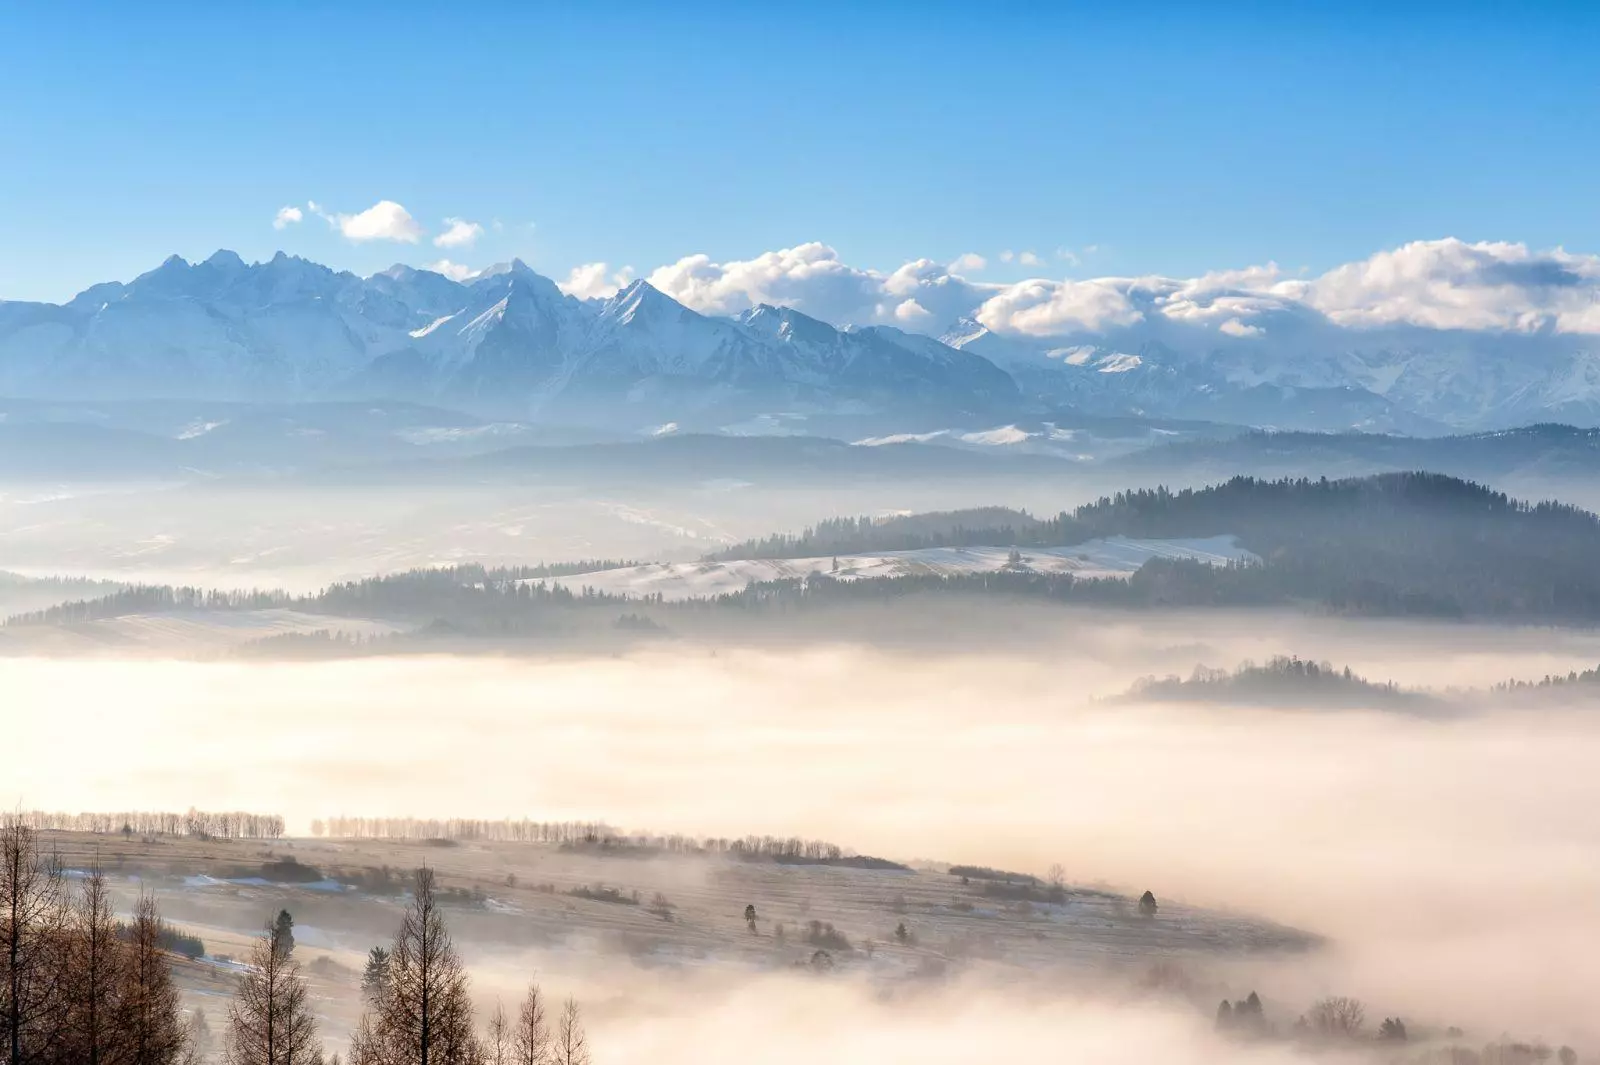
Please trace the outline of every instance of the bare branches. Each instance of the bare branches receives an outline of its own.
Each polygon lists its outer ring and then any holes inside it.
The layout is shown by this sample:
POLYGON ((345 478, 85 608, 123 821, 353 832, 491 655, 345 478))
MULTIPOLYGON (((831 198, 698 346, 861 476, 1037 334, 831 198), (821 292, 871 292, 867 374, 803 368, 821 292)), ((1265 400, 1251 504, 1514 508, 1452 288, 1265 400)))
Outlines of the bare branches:
POLYGON ((578 1005, 575 999, 569 997, 565 1003, 559 1020, 550 1058, 551 1065, 590 1065, 591 1059, 578 1005))
POLYGON ((151 811, 69 813, 45 811, 23 811, 13 816, 14 822, 33 831, 64 831, 112 835, 120 833, 143 836, 184 836, 208 838, 272 840, 281 838, 285 832, 285 821, 281 815, 253 813, 244 811, 203 811, 192 808, 183 813, 151 811))
POLYGON ((536 983, 530 983, 527 993, 521 1005, 513 1034, 512 1065, 545 1065, 550 1060, 551 1038, 542 992, 536 983))
POLYGON ((352 1059, 363 1065, 476 1065, 481 1050, 475 1035, 465 967, 453 946, 435 895, 435 878, 431 869, 418 870, 412 898, 390 951, 383 980, 353 1042, 352 1059))
POLYGON ((49 1055, 64 1035, 65 959, 62 955, 63 931, 67 922, 67 899, 62 869, 57 859, 41 855, 35 831, 12 818, 0 830, 0 1032, 12 1065, 22 1065, 49 1055))
POLYGON ((309 1004, 306 982, 284 939, 287 933, 282 923, 272 923, 252 946, 248 972, 241 977, 238 989, 228 1009, 228 1030, 224 1056, 228 1065, 321 1065, 321 1046, 309 1004))
POLYGON ((1353 1037, 1360 1033, 1364 1021, 1365 1011, 1364 1006, 1359 1000, 1343 996, 1331 996, 1314 1003, 1305 1016, 1312 1030, 1322 1036, 1346 1038, 1353 1037))
POLYGON ((186 1045, 186 1033, 181 1021, 181 1010, 168 959, 162 945, 164 926, 154 899, 142 894, 135 906, 134 919, 128 931, 128 975, 125 984, 125 1029, 129 1045, 128 1062, 132 1065, 174 1065, 182 1059, 186 1045))

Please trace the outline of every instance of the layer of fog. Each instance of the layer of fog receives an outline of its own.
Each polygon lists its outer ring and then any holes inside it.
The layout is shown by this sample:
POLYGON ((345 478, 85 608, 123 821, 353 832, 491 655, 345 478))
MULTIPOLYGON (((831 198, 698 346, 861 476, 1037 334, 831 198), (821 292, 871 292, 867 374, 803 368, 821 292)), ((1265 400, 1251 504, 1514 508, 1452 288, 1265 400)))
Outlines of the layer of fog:
POLYGON ((884 857, 956 860, 1041 871, 1059 860, 1075 882, 1107 882, 1186 901, 1247 910, 1328 935, 1335 945, 1319 963, 1275 974, 1275 991, 1293 1001, 1337 990, 1447 1024, 1466 1017, 1562 1039, 1599 1037, 1585 996, 1600 980, 1600 775, 1600 717, 1584 706, 1491 711, 1444 723, 1375 713, 1114 705, 1089 698, 1121 688, 1163 647, 1175 666, 1198 651, 1237 658, 1330 647, 1367 675, 1410 683, 1465 684, 1594 663, 1595 637, 1532 631, 1320 624, 1301 629, 1257 618, 1255 631, 1205 631, 1195 647, 1170 645, 1183 621, 1062 629, 1051 654, 913 656, 828 647, 784 653, 733 651, 540 662, 446 657, 264 666, 117 661, 0 660, 9 734, 5 800, 30 807, 82 809, 224 807, 282 811, 298 826, 324 813, 602 818, 620 826, 705 834, 790 833, 826 838, 884 857))
POLYGON ((58 575, 229 588, 267 587, 309 592, 331 582, 424 566, 469 563, 498 565, 602 559, 693 559, 732 542, 805 527, 830 516, 946 510, 1003 503, 1049 514, 1084 502, 1110 487, 1085 480, 1047 482, 929 479, 819 487, 775 478, 758 483, 721 480, 642 487, 461 485, 414 488, 367 486, 270 486, 224 483, 188 486, 64 486, 56 492, 0 490, 0 569, 36 576, 58 575))
MULTIPOLYGON (((1000 505, 1048 516, 1123 488, 1208 483, 1222 478, 1154 469, 1120 472, 1090 466, 1055 477, 997 478, 911 477, 820 485, 786 473, 674 483, 592 486, 575 477, 573 484, 319 485, 240 480, 184 485, 104 484, 0 485, 0 569, 36 576, 64 575, 229 588, 265 587, 307 592, 332 582, 421 566, 477 562, 493 565, 603 558, 690 560, 731 542, 804 528, 826 517, 934 511, 1000 505)), ((1536 481, 1514 476, 1495 485, 1525 499, 1555 498, 1595 506, 1600 491, 1591 480, 1536 481)))

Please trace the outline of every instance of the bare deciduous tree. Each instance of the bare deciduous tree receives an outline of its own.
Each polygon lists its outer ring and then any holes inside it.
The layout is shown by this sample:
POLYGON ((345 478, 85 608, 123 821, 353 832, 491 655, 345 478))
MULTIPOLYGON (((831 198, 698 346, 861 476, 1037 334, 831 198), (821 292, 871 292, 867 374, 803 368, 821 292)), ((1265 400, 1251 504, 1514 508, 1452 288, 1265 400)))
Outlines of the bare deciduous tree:
POLYGON ((537 983, 530 983, 527 993, 521 1005, 513 1034, 512 1061, 515 1065, 546 1065, 550 1058, 551 1040, 543 995, 537 983))
POLYGON ((63 873, 58 860, 41 855, 35 831, 11 817, 0 830, 0 1030, 10 1065, 24 1065, 49 1058, 66 1033, 59 1022, 64 989, 63 960, 60 955, 67 915, 63 873))
POLYGON ((269 924, 265 932, 252 946, 247 972, 241 976, 236 994, 228 1009, 228 1026, 224 1056, 229 1065, 321 1065, 321 1046, 309 1004, 306 982, 284 939, 288 933, 282 921, 269 924))
POLYGON ((142 894, 135 906, 133 921, 128 931, 127 964, 124 1001, 125 1031, 129 1044, 128 1065, 173 1065, 183 1059, 187 1042, 180 1004, 167 956, 162 946, 164 925, 153 897, 142 894))
POLYGON ((501 1003, 497 1001, 494 1011, 489 1020, 484 1045, 484 1057, 486 1065, 512 1065, 511 1050, 511 1026, 501 1003))
POLYGON ((578 1005, 575 999, 569 997, 564 1004, 549 1060, 552 1065, 590 1065, 591 1059, 578 1005))
POLYGON ((114 1065, 124 1059, 126 1041, 120 1025, 126 969, 126 952, 119 935, 112 901, 98 866, 91 871, 75 901, 70 918, 68 1016, 72 1034, 69 1040, 73 1058, 89 1065, 114 1065))
POLYGON ((1358 1000, 1343 996, 1331 996, 1314 1003, 1306 1016, 1311 1029, 1322 1036, 1343 1038, 1354 1037, 1361 1031, 1365 1016, 1364 1005, 1358 1000))
POLYGON ((426 867, 416 873, 413 896, 389 954, 386 978, 353 1038, 350 1059, 357 1065, 478 1065, 482 1050, 474 1033, 466 970, 453 946, 435 892, 435 877, 426 867))

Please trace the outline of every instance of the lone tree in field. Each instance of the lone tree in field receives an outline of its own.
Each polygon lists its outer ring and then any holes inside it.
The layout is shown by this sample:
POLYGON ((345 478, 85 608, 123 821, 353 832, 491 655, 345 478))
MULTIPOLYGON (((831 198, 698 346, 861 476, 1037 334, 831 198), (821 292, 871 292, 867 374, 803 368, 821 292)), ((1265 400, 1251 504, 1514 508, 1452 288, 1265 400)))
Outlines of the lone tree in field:
POLYGON ((1391 1017, 1383 1020, 1378 1029, 1379 1038, 1386 1041, 1404 1042, 1408 1037, 1407 1028, 1399 1017, 1391 1017))
POLYGON ((757 912, 754 904, 747 904, 744 911, 744 918, 747 924, 748 930, 752 933, 757 933, 757 912))
POLYGON ((1157 900, 1151 891, 1147 890, 1143 893, 1138 902, 1139 913, 1145 917, 1153 917, 1157 914, 1159 907, 1157 900))
POLYGON ((321 1047, 308 999, 307 985, 298 964, 290 958, 291 947, 282 942, 288 933, 281 915, 252 946, 247 972, 241 977, 236 994, 228 1009, 228 1028, 223 1059, 230 1065, 321 1065, 321 1047))
POLYGON ((293 932, 294 922, 293 918, 289 911, 282 909, 278 914, 272 926, 272 940, 276 949, 281 950, 285 958, 292 954, 296 944, 293 932))
POLYGON ((435 876, 425 867, 416 873, 412 899, 389 953, 386 979, 352 1039, 351 1056, 352 1065, 474 1065, 481 1060, 481 1048, 475 1035, 465 967, 454 948, 435 894, 435 876))
POLYGON ((368 1005, 375 1005, 387 984, 389 969, 389 950, 377 945, 370 950, 364 970, 362 982, 362 995, 368 1005))

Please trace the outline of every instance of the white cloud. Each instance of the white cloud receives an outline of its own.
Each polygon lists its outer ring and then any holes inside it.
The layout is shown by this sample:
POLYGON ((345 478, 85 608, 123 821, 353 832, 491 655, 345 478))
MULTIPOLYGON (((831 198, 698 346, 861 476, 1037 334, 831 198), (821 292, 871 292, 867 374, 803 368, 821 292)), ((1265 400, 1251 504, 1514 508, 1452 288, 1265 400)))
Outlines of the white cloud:
MULTIPOLYGON (((983 257, 970 252, 949 263, 917 258, 887 272, 848 264, 826 243, 804 243, 740 260, 716 261, 706 254, 692 255, 649 272, 648 281, 659 290, 705 314, 735 314, 761 302, 787 306, 836 324, 892 324, 938 336, 970 317, 996 333, 1033 338, 1068 337, 1140 326, 1204 330, 1234 338, 1257 337, 1272 330, 1275 315, 1353 329, 1390 327, 1600 333, 1600 258, 1555 251, 1536 252, 1516 243, 1416 242, 1310 278, 1272 263, 1181 278, 1158 276, 1075 279, 1032 278, 1008 284, 977 281, 961 275, 982 269, 983 257)), ((584 298, 610 295, 633 276, 593 262, 575 268, 560 287, 584 298)), ((1007 251, 999 259, 1022 265, 1039 266, 1035 253, 1007 251)))
POLYGON ((1016 257, 1016 253, 1011 250, 1003 250, 999 256, 1001 262, 1009 264, 1014 261, 1016 257))
POLYGON ((425 269, 440 274, 459 282, 475 277, 479 272, 467 266, 444 259, 426 265, 425 269))
POLYGON ((1129 297, 1126 280, 1051 281, 1035 279, 1009 286, 984 302, 975 315, 979 322, 994 332, 1043 337, 1086 331, 1099 332, 1112 327, 1132 325, 1145 317, 1129 297))
POLYGON ((422 228, 403 206, 391 200, 382 200, 366 210, 356 214, 329 213, 318 206, 313 200, 307 206, 349 240, 360 242, 388 240, 406 243, 417 243, 422 235, 422 228))
POLYGON ((295 206, 284 206, 278 210, 273 222, 273 229, 282 230, 291 225, 301 222, 304 216, 302 210, 295 206))
POLYGON ((900 323, 914 326, 925 322, 932 317, 930 313, 914 299, 908 299, 897 305, 894 311, 894 316, 900 323))
POLYGON ((443 219, 447 229, 433 239, 434 246, 445 248, 469 247, 483 234, 484 228, 481 224, 454 217, 443 219))
POLYGON ((565 281, 557 283, 562 292, 583 299, 608 298, 632 281, 633 267, 625 267, 611 274, 606 262, 595 262, 574 267, 569 273, 565 281))
POLYGON ((647 277, 652 286, 699 311, 731 315, 760 303, 783 304, 827 320, 864 321, 879 318, 884 278, 873 271, 854 268, 840 261, 834 249, 817 241, 766 253, 750 260, 717 263, 704 254, 692 255, 655 270, 647 277))
POLYGON ((956 266, 972 269, 972 256, 948 265, 931 259, 911 260, 889 273, 844 264, 834 249, 817 241, 762 254, 752 259, 716 262, 706 255, 689 256, 649 273, 648 280, 654 287, 704 314, 734 314, 761 303, 789 306, 821 319, 839 324, 896 324, 938 334, 975 308, 1000 285, 971 282, 954 271, 956 266))
POLYGON ((1491 242, 1469 243, 1453 239, 1413 242, 1334 269, 1308 284, 1306 302, 1338 324, 1361 327, 1402 323, 1430 328, 1530 332, 1548 328, 1568 332, 1600 332, 1600 257, 1572 255, 1561 249, 1536 254, 1520 243, 1491 242))

